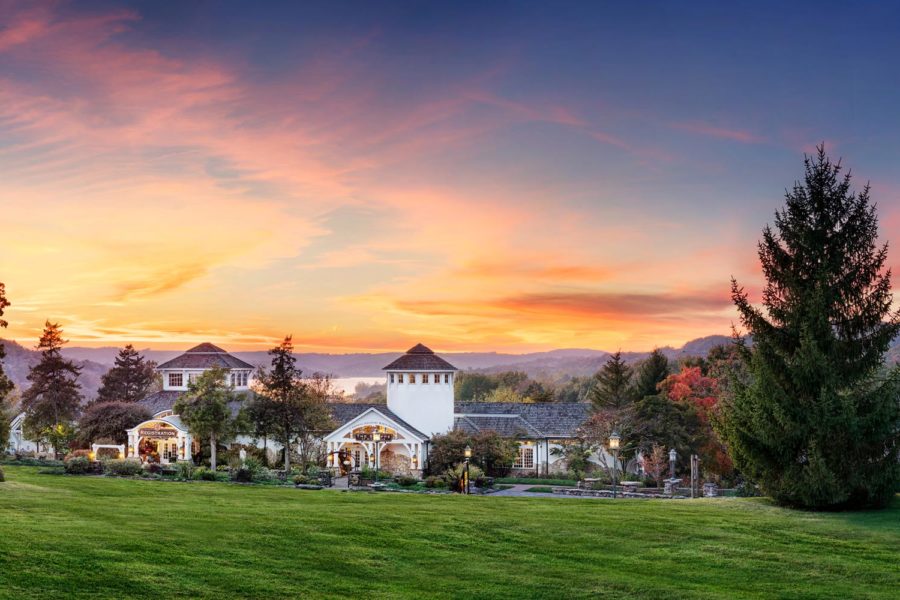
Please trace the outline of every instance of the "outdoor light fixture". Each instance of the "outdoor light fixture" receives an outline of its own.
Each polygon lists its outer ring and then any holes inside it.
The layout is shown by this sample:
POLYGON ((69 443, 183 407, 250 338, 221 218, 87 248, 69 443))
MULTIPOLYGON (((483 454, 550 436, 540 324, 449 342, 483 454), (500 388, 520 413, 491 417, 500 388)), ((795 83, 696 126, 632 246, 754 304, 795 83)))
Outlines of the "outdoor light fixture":
POLYGON ((470 493, 469 476, 469 461, 472 455, 472 450, 468 443, 464 450, 465 466, 465 471, 464 475, 465 481, 464 490, 467 495, 470 493))
POLYGON ((375 470, 375 478, 374 483, 378 483, 379 456, 379 443, 381 439, 381 434, 377 430, 372 434, 372 438, 375 443, 375 454, 374 458, 375 470))
POLYGON ((612 450, 618 450, 620 442, 620 437, 618 433, 614 431, 609 438, 609 448, 612 450))
POLYGON ((617 495, 617 489, 618 453, 620 445, 620 435, 615 431, 613 431, 608 440, 609 448, 613 455, 613 467, 612 471, 613 479, 613 499, 616 499, 617 495))

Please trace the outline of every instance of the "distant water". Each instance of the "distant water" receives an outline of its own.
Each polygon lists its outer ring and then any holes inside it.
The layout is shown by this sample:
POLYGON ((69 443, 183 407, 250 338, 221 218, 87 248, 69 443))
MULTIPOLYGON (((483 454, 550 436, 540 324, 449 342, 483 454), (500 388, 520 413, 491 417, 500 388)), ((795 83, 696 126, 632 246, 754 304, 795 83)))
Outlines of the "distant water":
POLYGON ((351 394, 355 392, 355 388, 358 383, 375 384, 381 384, 385 383, 385 376, 379 377, 358 377, 336 378, 332 380, 333 383, 336 389, 344 391, 347 394, 351 394))

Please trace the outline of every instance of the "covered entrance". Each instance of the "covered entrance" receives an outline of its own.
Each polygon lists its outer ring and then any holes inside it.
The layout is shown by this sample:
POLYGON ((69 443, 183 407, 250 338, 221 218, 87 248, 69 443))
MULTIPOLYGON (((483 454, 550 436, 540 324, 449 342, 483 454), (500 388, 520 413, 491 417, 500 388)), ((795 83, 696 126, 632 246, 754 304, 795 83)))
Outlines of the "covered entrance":
POLYGON ((139 458, 144 463, 168 464, 183 460, 191 460, 194 449, 193 441, 190 434, 183 425, 178 417, 170 413, 163 416, 158 416, 146 421, 127 431, 128 441, 128 458, 139 458))
POLYGON ((365 468, 378 468, 397 474, 418 474, 421 470, 425 458, 424 454, 427 437, 395 421, 377 409, 372 408, 344 425, 324 438, 328 452, 328 466, 343 475, 350 471, 365 468))

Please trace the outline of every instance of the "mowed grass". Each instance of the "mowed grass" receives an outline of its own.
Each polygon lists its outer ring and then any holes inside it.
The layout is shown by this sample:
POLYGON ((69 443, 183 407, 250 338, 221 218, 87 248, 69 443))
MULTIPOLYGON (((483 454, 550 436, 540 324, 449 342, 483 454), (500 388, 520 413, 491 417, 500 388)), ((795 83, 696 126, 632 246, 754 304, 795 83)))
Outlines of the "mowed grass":
POLYGON ((208 483, 180 483, 39 474, 35 467, 6 467, 7 482, 0 484, 0 598, 277 598, 318 597, 657 598, 896 598, 900 585, 900 501, 886 511, 838 514, 804 513, 777 508, 760 499, 738 499, 667 501, 476 497, 301 490, 208 483))

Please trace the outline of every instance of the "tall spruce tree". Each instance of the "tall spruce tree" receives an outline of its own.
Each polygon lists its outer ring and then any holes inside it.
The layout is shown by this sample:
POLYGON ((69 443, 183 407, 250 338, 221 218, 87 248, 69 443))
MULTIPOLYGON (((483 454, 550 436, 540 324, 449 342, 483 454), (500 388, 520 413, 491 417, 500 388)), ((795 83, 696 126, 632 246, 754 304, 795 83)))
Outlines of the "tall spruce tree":
POLYGON ((81 368, 62 356, 61 349, 67 341, 63 339, 60 325, 46 321, 44 330, 36 349, 41 352, 41 359, 30 371, 26 379, 32 383, 22 394, 22 404, 26 414, 24 426, 32 435, 50 442, 56 454, 60 453, 59 441, 64 433, 71 430, 71 425, 78 414, 82 397, 78 380, 81 368))
POLYGON ((657 395, 659 392, 659 385, 669 376, 669 362, 666 356, 658 349, 654 349, 646 360, 642 362, 638 369, 635 377, 634 396, 639 399, 649 396, 657 395))
POLYGON ((97 402, 136 402, 141 400, 148 394, 156 380, 155 363, 146 360, 132 345, 128 343, 118 354, 115 360, 115 364, 102 378, 102 384, 98 392, 97 402))
POLYGON ((595 409, 611 409, 620 410, 626 408, 632 401, 634 397, 631 387, 633 372, 632 368, 626 364, 622 358, 621 351, 618 351, 609 357, 595 377, 594 385, 590 394, 590 399, 595 409))
POLYGON ((752 305, 746 292, 733 279, 732 294, 743 324, 752 336, 753 345, 744 352, 749 377, 733 379, 731 396, 724 402, 719 426, 738 469, 781 504, 814 509, 842 509, 885 505, 893 496, 900 476, 898 435, 900 431, 900 374, 896 368, 889 371, 883 365, 885 351, 900 329, 900 318, 891 308, 890 270, 885 268, 887 245, 879 245, 876 208, 870 202, 868 185, 859 194, 851 191, 849 174, 840 176, 841 166, 830 161, 821 146, 815 158, 805 158, 805 178, 786 193, 786 206, 775 214, 775 231, 766 226, 758 251, 766 281, 761 308, 752 305))

